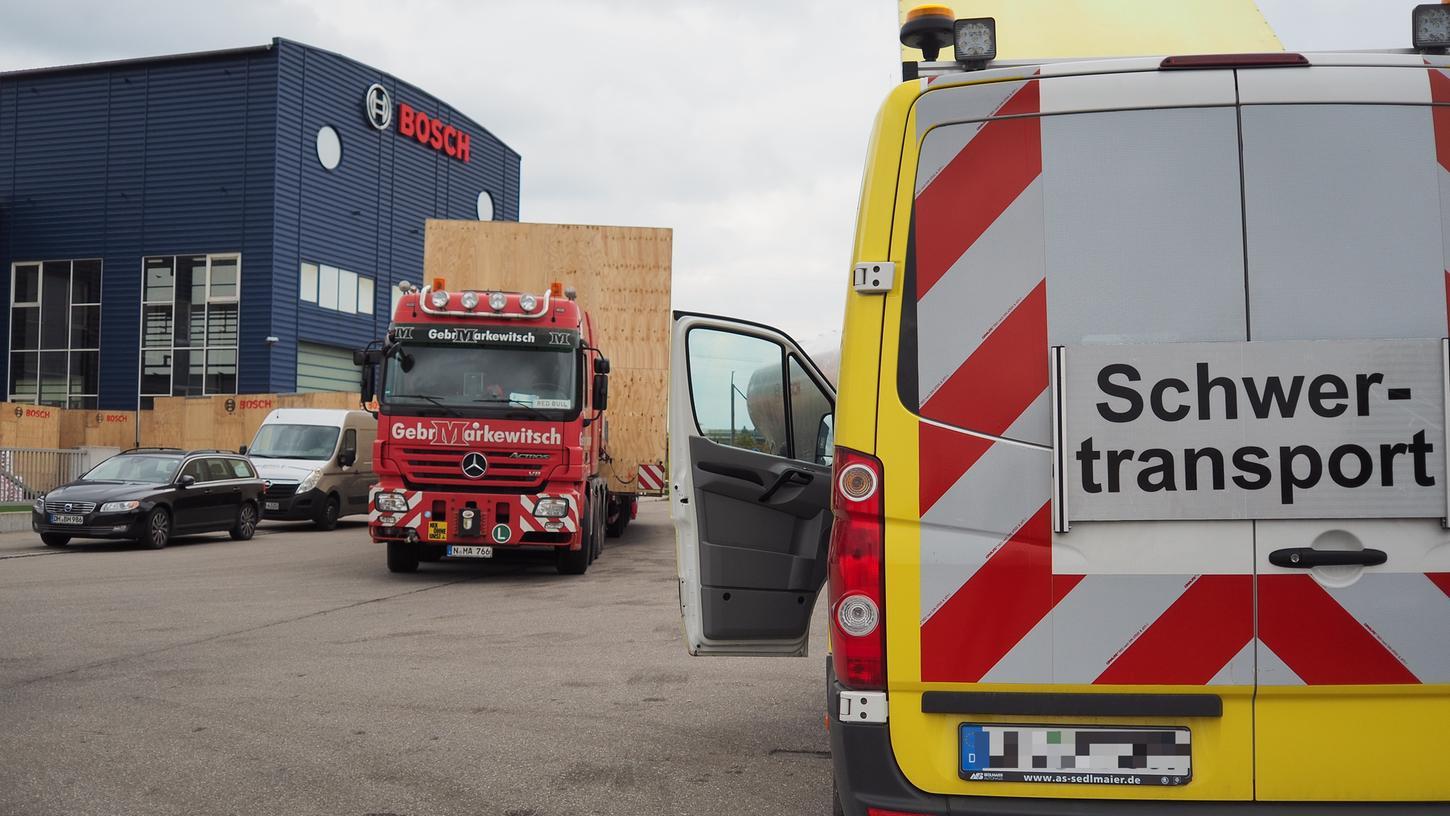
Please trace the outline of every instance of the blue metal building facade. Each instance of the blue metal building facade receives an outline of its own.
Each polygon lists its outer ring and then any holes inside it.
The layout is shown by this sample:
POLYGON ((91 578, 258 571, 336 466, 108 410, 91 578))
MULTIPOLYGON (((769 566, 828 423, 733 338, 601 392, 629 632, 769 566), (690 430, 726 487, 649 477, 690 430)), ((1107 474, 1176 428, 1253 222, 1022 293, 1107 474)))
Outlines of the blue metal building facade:
MULTIPOLYGON (((34 313, 12 303, 18 264, 72 260, 100 261, 99 362, 95 398, 75 399, 77 406, 128 411, 141 401, 144 266, 214 255, 219 270, 236 260, 236 305, 231 312, 237 394, 297 391, 299 343, 346 350, 382 336, 397 281, 421 281, 425 218, 478 218, 480 192, 492 198, 494 219, 518 220, 520 156, 481 126, 429 94, 399 79, 337 54, 280 39, 258 48, 0 74, 0 268, 7 276, 0 316, 0 399, 15 396, 16 381, 37 359, 59 361, 57 354, 30 358, 34 313), (470 137, 468 161, 401 133, 397 115, 385 130, 370 123, 363 100, 374 83, 386 89, 394 110, 405 105, 470 137), (339 278, 364 293, 355 309, 327 305, 332 290, 322 284, 339 278), (331 127, 342 149, 331 170, 319 160, 319 130, 331 127), (362 279, 372 281, 372 310, 368 315, 362 279)), ((91 365, 84 353, 73 352, 69 382, 75 394, 75 367, 91 365)), ((171 311, 178 324, 187 318, 183 303, 171 311)))

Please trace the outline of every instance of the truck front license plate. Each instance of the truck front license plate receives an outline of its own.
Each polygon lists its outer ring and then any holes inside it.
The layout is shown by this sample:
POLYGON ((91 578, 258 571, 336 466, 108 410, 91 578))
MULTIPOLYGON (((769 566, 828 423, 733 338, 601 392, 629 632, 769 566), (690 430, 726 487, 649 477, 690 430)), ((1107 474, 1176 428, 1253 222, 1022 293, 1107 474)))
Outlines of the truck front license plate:
POLYGON ((1097 728, 1042 725, 1011 725, 962 723, 960 727, 960 749, 959 776, 967 781, 985 781, 1145 786, 1174 786, 1186 784, 1191 778, 1190 731, 1186 728, 1142 727, 1097 728))
POLYGON ((493 558, 493 547, 489 546, 453 545, 448 545, 446 555, 453 557, 476 558, 493 558))

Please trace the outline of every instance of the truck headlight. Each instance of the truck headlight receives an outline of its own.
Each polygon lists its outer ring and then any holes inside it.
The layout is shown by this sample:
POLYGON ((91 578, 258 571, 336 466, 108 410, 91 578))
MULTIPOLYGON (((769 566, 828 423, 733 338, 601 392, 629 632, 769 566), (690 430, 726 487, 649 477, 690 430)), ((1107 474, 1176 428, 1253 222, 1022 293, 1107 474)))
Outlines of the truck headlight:
POLYGON ((115 513, 136 510, 140 505, 139 501, 127 501, 107 502, 102 504, 98 510, 102 513, 115 513))
POLYGON ((392 492, 380 492, 375 495, 374 503, 377 510, 381 512, 392 513, 405 513, 408 509, 407 500, 403 494, 392 492))
POLYGON ((296 492, 300 494, 310 491, 316 487, 321 477, 322 473, 321 469, 315 469, 308 474, 298 485, 296 492))
POLYGON ((569 504, 568 500, 563 498, 543 498, 536 503, 533 512, 533 516, 541 518, 561 518, 567 515, 569 504))

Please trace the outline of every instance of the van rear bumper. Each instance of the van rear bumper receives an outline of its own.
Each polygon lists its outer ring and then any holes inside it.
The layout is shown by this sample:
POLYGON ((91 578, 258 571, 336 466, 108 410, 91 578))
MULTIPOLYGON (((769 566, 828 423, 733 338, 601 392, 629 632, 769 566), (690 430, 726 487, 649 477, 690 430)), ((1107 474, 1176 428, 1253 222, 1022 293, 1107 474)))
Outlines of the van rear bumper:
POLYGON ((837 683, 827 657, 827 702, 830 719, 830 743, 837 793, 847 816, 867 816, 868 807, 904 814, 994 816, 1086 816, 1172 814, 1187 816, 1255 816, 1272 813, 1276 816, 1407 816, 1411 814, 1450 814, 1450 803, 1374 803, 1186 802, 1048 799, 949 796, 927 793, 912 786, 896 763, 890 741, 889 722, 880 724, 841 722, 837 717, 842 687, 837 683))

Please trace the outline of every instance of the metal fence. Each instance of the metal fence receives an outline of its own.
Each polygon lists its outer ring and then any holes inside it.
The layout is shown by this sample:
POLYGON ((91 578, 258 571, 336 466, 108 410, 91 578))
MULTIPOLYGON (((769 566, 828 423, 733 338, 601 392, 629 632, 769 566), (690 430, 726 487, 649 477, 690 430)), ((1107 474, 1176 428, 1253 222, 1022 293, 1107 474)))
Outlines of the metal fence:
POLYGON ((14 503, 29 502, 47 491, 77 478, 97 461, 94 450, 78 449, 0 448, 0 503, 14 503))

